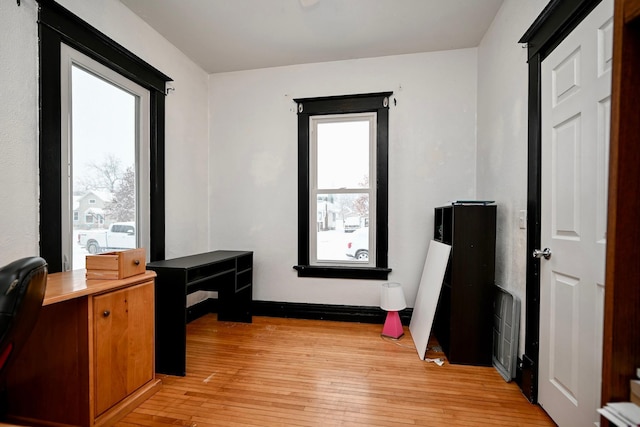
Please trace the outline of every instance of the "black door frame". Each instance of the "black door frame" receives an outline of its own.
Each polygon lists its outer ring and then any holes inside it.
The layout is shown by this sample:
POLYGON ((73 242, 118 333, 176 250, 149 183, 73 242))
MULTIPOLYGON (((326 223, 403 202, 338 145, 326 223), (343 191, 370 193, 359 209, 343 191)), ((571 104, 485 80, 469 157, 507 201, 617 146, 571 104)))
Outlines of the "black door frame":
POLYGON ((525 341, 525 353, 522 358, 521 387, 523 394, 533 403, 537 403, 538 393, 540 298, 540 260, 530 256, 536 248, 540 248, 541 238, 541 70, 542 62, 602 0, 551 0, 518 42, 527 44, 528 54, 528 122, 527 217, 526 308, 525 341))

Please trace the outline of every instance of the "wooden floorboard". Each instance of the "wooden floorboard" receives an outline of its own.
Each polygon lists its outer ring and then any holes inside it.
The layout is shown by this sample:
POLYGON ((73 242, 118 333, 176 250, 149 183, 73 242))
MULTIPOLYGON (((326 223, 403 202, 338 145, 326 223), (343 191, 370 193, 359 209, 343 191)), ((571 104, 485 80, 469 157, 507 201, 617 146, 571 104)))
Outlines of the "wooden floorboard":
MULTIPOLYGON (((122 427, 161 426, 207 427, 220 426, 431 426, 496 426, 535 427, 555 425, 541 408, 528 402, 514 383, 506 383, 494 368, 451 365, 447 362, 442 366, 420 360, 407 327, 403 339, 395 341, 380 337, 381 325, 262 317, 255 317, 252 324, 219 322, 212 313, 188 324, 187 345, 187 375, 183 377, 160 375, 163 383, 162 389, 115 425, 122 427)), ((444 357, 430 347, 427 357, 444 357)))

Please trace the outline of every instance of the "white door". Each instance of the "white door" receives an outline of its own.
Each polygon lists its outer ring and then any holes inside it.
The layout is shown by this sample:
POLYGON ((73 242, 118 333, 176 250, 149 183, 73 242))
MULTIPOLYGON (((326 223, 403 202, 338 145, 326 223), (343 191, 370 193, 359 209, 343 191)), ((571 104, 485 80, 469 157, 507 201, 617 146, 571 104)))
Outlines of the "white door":
POLYGON ((547 259, 541 258, 539 385, 539 403, 560 427, 597 425, 599 418, 596 410, 600 405, 606 228, 610 109, 613 0, 604 0, 542 63, 542 167, 541 248, 550 248, 551 256, 547 259))

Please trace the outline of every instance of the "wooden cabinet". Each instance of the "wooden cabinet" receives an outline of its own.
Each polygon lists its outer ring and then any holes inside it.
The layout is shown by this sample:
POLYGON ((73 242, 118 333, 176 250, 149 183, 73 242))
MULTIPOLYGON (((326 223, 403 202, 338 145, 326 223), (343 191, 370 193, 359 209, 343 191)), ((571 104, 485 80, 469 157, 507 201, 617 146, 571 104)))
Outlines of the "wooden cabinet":
POLYGON ((154 361, 154 272, 149 272, 119 280, 85 280, 83 270, 49 275, 45 297, 39 318, 31 335, 9 375, 7 385, 9 419, 21 424, 34 426, 43 425, 91 426, 110 425, 160 388, 160 381, 155 378, 154 361))
POLYGON ((153 369, 154 299, 154 285, 152 281, 143 284, 111 292, 94 297, 94 305, 95 387, 95 408, 98 416, 152 379, 154 375, 153 369))
POLYGON ((464 205, 460 204, 435 208, 434 235, 435 240, 451 245, 451 252, 434 319, 433 331, 450 363, 487 366, 492 365, 492 339, 494 282, 495 276, 496 206, 478 204, 464 205))

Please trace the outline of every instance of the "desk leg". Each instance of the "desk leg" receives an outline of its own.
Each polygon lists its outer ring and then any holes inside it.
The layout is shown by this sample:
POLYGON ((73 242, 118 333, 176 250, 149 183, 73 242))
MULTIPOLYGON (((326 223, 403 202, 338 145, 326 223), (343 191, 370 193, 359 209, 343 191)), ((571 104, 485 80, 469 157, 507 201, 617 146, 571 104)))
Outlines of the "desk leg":
POLYGON ((155 282, 155 340, 156 372, 165 374, 181 376, 186 375, 186 286, 183 272, 164 271, 162 275, 158 275, 155 282))

